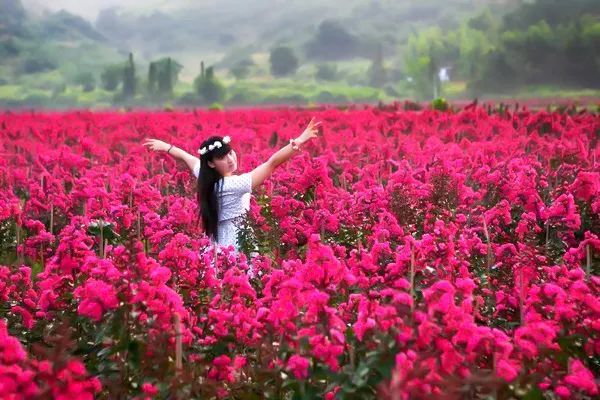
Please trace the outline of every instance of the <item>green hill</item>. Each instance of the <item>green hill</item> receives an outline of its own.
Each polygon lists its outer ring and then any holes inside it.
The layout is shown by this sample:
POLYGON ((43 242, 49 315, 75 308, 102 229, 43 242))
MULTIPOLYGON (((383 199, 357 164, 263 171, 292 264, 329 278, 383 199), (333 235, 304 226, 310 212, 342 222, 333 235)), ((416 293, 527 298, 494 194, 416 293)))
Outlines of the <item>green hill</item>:
POLYGON ((103 64, 122 60, 124 56, 100 33, 95 29, 91 23, 78 16, 62 11, 36 18, 28 15, 19 0, 0 0, 0 99, 6 99, 15 103, 25 102, 35 105, 50 97, 68 93, 70 85, 74 91, 78 85, 84 87, 82 78, 91 76, 95 87, 95 77, 103 68, 103 64))

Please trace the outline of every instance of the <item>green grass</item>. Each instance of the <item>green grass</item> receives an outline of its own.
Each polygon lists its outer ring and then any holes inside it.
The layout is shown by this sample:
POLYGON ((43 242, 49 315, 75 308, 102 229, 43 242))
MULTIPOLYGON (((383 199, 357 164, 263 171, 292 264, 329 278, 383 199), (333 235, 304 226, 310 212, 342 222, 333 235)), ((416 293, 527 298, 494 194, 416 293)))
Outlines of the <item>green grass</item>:
POLYGON ((179 97, 185 94, 190 92, 194 92, 195 90, 193 83, 189 82, 178 81, 174 88, 173 93, 175 97, 179 97))
POLYGON ((48 90, 44 90, 30 87, 26 87, 21 85, 2 85, 0 88, 0 99, 5 100, 22 100, 28 97, 47 97, 51 96, 51 92, 48 90))
POLYGON ((21 86, 19 85, 3 85, 1 86, 0 87, 0 99, 21 99, 24 97, 23 94, 23 90, 21 86))
POLYGON ((457 81, 455 82, 445 82, 442 86, 442 96, 448 99, 454 99, 467 97, 467 83, 463 81, 457 81))
POLYGON ((512 97, 521 98, 529 98, 533 97, 538 98, 546 98, 550 97, 567 98, 590 97, 596 97, 600 98, 600 90, 594 89, 576 89, 560 88, 555 86, 545 85, 541 85, 537 86, 529 86, 521 89, 512 97))
MULTIPOLYGON (((593 98, 600 99, 600 90, 594 89, 573 89, 548 85, 531 85, 519 88, 519 90, 510 94, 502 93, 504 94, 486 93, 482 98, 501 101, 506 100, 556 99, 561 100, 587 98, 585 99, 593 98)), ((463 100, 472 98, 468 92, 466 82, 460 82, 447 82, 442 85, 442 96, 449 100, 463 100)))
POLYGON ((25 88, 33 88, 50 91, 65 83, 65 80, 61 73, 57 70, 43 72, 35 74, 26 74, 21 76, 17 81, 19 85, 25 88))
POLYGON ((290 99, 299 102, 327 103, 332 102, 376 102, 380 100, 385 101, 391 100, 390 96, 386 95, 384 91, 380 89, 364 86, 350 86, 344 83, 331 82, 297 81, 290 78, 283 78, 281 79, 275 79, 259 81, 243 81, 232 84, 228 89, 228 99, 233 100, 241 96, 250 100, 260 103, 278 102, 280 100, 290 99))
MULTIPOLYGON (((237 81, 230 78, 223 80, 227 88, 227 95, 224 105, 297 104, 301 105, 331 103, 375 103, 379 101, 388 102, 415 98, 415 94, 409 83, 402 81, 390 84, 386 90, 362 85, 350 85, 345 80, 333 81, 317 81, 310 75, 314 73, 310 66, 306 66, 290 78, 276 78, 266 75, 245 80, 237 81)), ((60 71, 56 70, 37 74, 22 75, 15 84, 0 85, 0 103, 31 103, 33 107, 88 107, 97 108, 114 106, 115 92, 109 92, 97 86, 93 91, 84 92, 81 86, 76 86, 67 82, 60 71), (64 89, 58 90, 62 85, 64 89)), ((528 86, 511 95, 486 94, 485 98, 494 101, 529 99, 600 99, 600 90, 559 88, 552 86, 528 86)), ((192 82, 179 81, 174 88, 173 98, 161 101, 148 98, 141 87, 131 105, 161 106, 159 104, 176 104, 178 98, 195 91, 192 82)), ((465 82, 447 82, 443 84, 441 96, 451 101, 464 100, 469 99, 465 82)), ((349 62, 343 67, 357 72, 368 64, 358 66, 349 62)))

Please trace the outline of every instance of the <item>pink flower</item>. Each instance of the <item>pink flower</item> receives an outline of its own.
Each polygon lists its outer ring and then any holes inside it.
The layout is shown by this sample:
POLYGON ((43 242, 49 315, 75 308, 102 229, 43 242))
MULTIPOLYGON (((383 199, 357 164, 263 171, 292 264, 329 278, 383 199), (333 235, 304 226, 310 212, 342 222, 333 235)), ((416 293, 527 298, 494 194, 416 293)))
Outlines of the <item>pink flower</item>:
POLYGON ((441 359, 441 363, 443 370, 449 374, 453 374, 462 362, 464 358, 457 352, 450 348, 442 352, 441 359))
POLYGON ((287 369, 290 370, 297 379, 306 379, 308 376, 308 369, 310 365, 310 361, 304 357, 293 354, 289 359, 287 363, 287 369))
POLYGON ((571 358, 569 361, 569 374, 565 377, 564 381, 575 388, 592 396, 598 394, 598 388, 594 376, 591 371, 588 370, 579 359, 575 359, 571 358))
POLYGON ((75 376, 85 376, 87 373, 85 366, 81 361, 77 360, 69 360, 68 364, 67 365, 67 369, 75 376))
POLYGON ((118 306, 118 301, 114 287, 102 281, 94 279, 88 279, 83 287, 78 287, 74 293, 75 297, 82 299, 77 311, 82 315, 86 316, 96 321, 100 321, 104 312, 114 309, 118 306))
POLYGON ((208 377, 212 379, 219 380, 225 380, 229 382, 234 382, 235 378, 233 373, 233 369, 231 365, 231 359, 226 355, 222 355, 215 358, 212 363, 213 365, 208 373, 208 377))
POLYGON ((375 327, 376 323, 374 319, 370 318, 365 318, 356 322, 353 327, 356 336, 359 341, 362 341, 364 336, 367 331, 375 327))
POLYGON ((33 326, 35 322, 30 312, 24 308, 20 306, 13 306, 11 310, 15 313, 20 315, 22 319, 22 323, 25 328, 31 329, 33 326))
POLYGON ((171 271, 167 268, 159 266, 157 266, 152 269, 150 276, 154 285, 158 286, 162 284, 166 284, 169 280, 171 277, 171 271))
POLYGON ((17 338, 9 336, 3 321, 0 320, 0 360, 5 364, 10 364, 25 360, 27 355, 21 344, 17 338))
POLYGON ((144 393, 152 396, 157 394, 158 393, 158 389, 153 384, 146 382, 142 384, 142 390, 144 393))
POLYGON ((519 367, 513 362, 507 360, 501 359, 497 361, 496 373, 499 377, 509 382, 513 381, 518 375, 519 371, 519 367))
POLYGON ((334 400, 337 393, 342 388, 339 386, 335 386, 332 390, 326 393, 324 397, 325 400, 334 400))
POLYGON ((561 386, 563 385, 556 387, 555 392, 555 393, 563 399, 570 399, 571 397, 571 393, 569 389, 565 386, 561 386))
POLYGON ((559 219, 567 228, 575 230, 579 229, 581 225, 581 218, 577 211, 575 202, 572 194, 568 193, 569 194, 563 194, 554 200, 551 206, 544 212, 547 219, 551 220, 555 219, 559 219))
POLYGON ((233 363, 233 368, 236 370, 238 370, 242 368, 247 364, 247 360, 246 357, 241 356, 237 355, 239 356, 235 356, 233 363))
POLYGON ((574 193, 576 197, 580 199, 585 201, 589 201, 600 192, 600 174, 597 172, 592 172, 580 171, 577 176, 575 180, 569 189, 574 193))
POLYGON ((85 299, 80 304, 77 309, 79 314, 87 317, 95 321, 101 321, 102 317, 104 311, 100 302, 94 299, 91 300, 85 299))

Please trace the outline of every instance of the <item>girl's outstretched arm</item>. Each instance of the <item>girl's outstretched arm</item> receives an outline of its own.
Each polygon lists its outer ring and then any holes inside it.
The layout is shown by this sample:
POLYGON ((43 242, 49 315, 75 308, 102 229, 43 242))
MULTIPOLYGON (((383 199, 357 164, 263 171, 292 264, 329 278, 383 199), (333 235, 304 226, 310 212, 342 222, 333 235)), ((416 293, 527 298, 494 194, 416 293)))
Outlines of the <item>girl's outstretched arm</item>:
POLYGON ((253 189, 261 185, 274 171, 276 167, 290 159, 295 151, 293 146, 299 146, 317 136, 318 131, 317 128, 322 122, 315 123, 313 117, 307 127, 298 138, 294 139, 295 144, 290 143, 285 146, 272 155, 269 160, 255 168, 251 173, 252 181, 252 187, 253 189))
POLYGON ((145 139, 143 145, 149 148, 154 151, 163 151, 174 157, 174 158, 183 160, 189 168, 193 171, 195 166, 200 163, 200 159, 175 146, 169 144, 163 141, 156 139, 145 139))

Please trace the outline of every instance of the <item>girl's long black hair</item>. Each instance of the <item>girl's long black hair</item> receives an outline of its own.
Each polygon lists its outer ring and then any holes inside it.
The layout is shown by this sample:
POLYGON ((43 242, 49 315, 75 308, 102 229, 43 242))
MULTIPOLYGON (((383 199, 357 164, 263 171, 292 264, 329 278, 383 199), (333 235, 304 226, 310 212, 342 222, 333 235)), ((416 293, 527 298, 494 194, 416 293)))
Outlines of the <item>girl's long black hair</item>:
POLYGON ((206 234, 216 242, 218 239, 218 224, 219 206, 218 202, 220 191, 222 190, 223 176, 214 168, 209 167, 208 161, 225 157, 232 148, 227 144, 223 143, 221 136, 211 136, 202 143, 200 148, 208 147, 218 141, 223 146, 215 148, 200 156, 201 165, 197 183, 197 198, 199 206, 199 219, 201 219, 203 228, 206 234))

